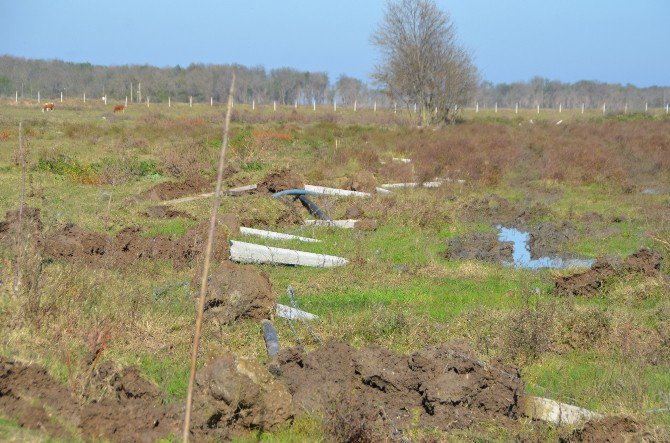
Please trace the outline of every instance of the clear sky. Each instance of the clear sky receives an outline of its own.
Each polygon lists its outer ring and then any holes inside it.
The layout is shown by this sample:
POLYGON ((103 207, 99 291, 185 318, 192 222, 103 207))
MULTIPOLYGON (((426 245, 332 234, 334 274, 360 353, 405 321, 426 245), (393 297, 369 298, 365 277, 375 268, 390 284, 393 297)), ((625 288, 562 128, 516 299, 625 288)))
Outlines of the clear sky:
MULTIPOLYGON (((250 66, 262 65, 268 68, 288 66, 303 70, 329 72, 332 81, 342 72, 368 81, 377 57, 376 49, 369 44, 369 37, 383 16, 384 0, 188 0, 0 0, 0 53, 30 58, 54 59, 106 65, 147 64, 162 66, 187 65, 191 63, 237 63, 250 66)), ((571 82, 583 79, 632 84, 639 86, 670 85, 670 0, 437 0, 439 6, 450 13, 462 44, 471 51, 484 79, 495 83, 529 79, 535 75, 571 82)))

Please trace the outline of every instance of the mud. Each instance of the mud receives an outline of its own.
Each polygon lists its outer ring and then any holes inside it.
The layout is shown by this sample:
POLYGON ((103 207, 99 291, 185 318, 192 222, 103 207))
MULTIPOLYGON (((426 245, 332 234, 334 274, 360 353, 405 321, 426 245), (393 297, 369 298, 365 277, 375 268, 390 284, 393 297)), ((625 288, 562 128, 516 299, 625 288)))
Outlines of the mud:
POLYGON ((531 255, 531 259, 536 259, 541 257, 554 256, 560 253, 565 245, 569 243, 574 242, 578 234, 577 228, 570 222, 564 221, 560 223, 548 222, 541 223, 534 229, 529 232, 529 239, 528 244, 531 255))
POLYGON ((250 429, 267 430, 292 420, 294 415, 294 410, 291 395, 283 384, 271 375, 266 368, 257 361, 241 358, 228 354, 207 363, 203 369, 198 372, 196 379, 196 389, 194 407, 198 432, 205 435, 212 434, 229 438, 250 429))
POLYGON ((320 348, 308 354, 301 347, 282 350, 278 357, 280 372, 279 378, 287 386, 300 413, 309 414, 331 413, 334 408, 345 408, 358 411, 370 420, 372 429, 386 430, 390 436, 418 423, 422 427, 443 429, 465 428, 480 420, 504 420, 516 417, 523 384, 517 370, 499 365, 486 366, 468 355, 470 351, 458 347, 445 345, 427 348, 409 356, 396 354, 382 347, 374 346, 357 350, 344 343, 329 340, 320 348))
POLYGON ((191 220, 195 220, 195 217, 188 213, 183 211, 175 210, 167 206, 149 206, 143 213, 144 216, 151 218, 167 219, 178 218, 183 218, 191 220))
MULTIPOLYGON (((41 246, 45 255, 55 259, 81 262, 88 265, 105 266, 124 266, 132 264, 141 259, 162 259, 171 260, 176 267, 189 266, 204 251, 209 228, 208 221, 188 230, 181 238, 176 240, 164 234, 152 237, 143 237, 141 229, 133 227, 125 228, 114 237, 84 230, 71 223, 44 239, 41 246)), ((221 218, 218 224, 211 258, 216 261, 223 261, 229 258, 229 238, 231 233, 239 232, 239 224, 231 219, 221 218)))
POLYGON ((493 233, 483 233, 477 232, 449 239, 447 243, 447 250, 445 254, 446 258, 452 260, 478 260, 492 262, 507 262, 512 261, 513 255, 513 247, 511 242, 500 242, 497 235, 493 233))
POLYGON ((643 248, 627 257, 622 261, 599 258, 589 270, 571 275, 557 278, 554 282, 554 294, 561 296, 595 296, 599 290, 610 278, 623 278, 629 275, 636 273, 651 277, 657 277, 660 273, 662 258, 659 253, 643 248))
POLYGON ((215 317, 220 323, 230 324, 240 319, 251 319, 258 320, 271 318, 277 301, 277 297, 272 288, 268 275, 253 268, 239 265, 226 261, 209 277, 208 292, 205 307, 206 316, 210 318, 215 317))
POLYGON ((284 170, 271 171, 258 185, 257 192, 276 193, 284 190, 297 189, 304 189, 305 184, 304 179, 302 176, 288 169, 282 169, 284 170))
POLYGON ((207 192, 211 192, 214 188, 211 179, 198 175, 181 182, 165 182, 155 185, 140 195, 142 199, 153 201, 165 201, 207 192))
POLYGON ((645 436, 640 425, 634 420, 628 417, 612 416, 590 420, 584 424, 583 428, 574 431, 567 440, 567 442, 577 442, 600 443, 604 442, 613 443, 622 443, 632 441, 652 441, 653 439, 648 440, 645 436))
POLYGON ((93 403, 80 402, 71 393, 70 389, 53 379, 43 367, 5 360, 0 360, 0 413, 18 422, 20 426, 45 432, 50 435, 67 439, 75 437, 72 430, 78 431, 87 439, 106 439, 114 441, 156 441, 178 431, 183 415, 177 406, 162 405, 158 394, 158 388, 140 376, 136 370, 132 369, 112 374, 108 382, 113 394, 109 397, 93 403))
POLYGON ((375 192, 377 184, 377 181, 373 173, 366 171, 359 171, 353 175, 350 179, 347 184, 347 188, 354 191, 367 192, 375 192))
MULTIPOLYGON (((36 231, 41 231, 43 227, 40 216, 41 212, 40 208, 35 208, 27 206, 23 206, 22 221, 24 225, 24 228, 30 229, 36 231)), ((7 235, 17 228, 19 219, 19 210, 7 211, 4 219, 6 220, 0 221, 0 235, 7 235)))

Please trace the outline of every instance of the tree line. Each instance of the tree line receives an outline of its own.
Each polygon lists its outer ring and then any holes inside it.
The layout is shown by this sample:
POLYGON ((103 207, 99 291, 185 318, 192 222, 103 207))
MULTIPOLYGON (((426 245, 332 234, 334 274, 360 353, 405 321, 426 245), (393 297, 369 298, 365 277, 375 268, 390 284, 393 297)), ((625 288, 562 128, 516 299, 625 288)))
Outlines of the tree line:
MULTIPOLYGON (((12 99, 17 91, 20 99, 36 99, 38 90, 45 100, 58 98, 62 91, 67 98, 86 96, 92 98, 106 97, 121 100, 131 97, 131 84, 133 101, 144 100, 149 95, 151 102, 167 102, 169 96, 173 101, 188 102, 190 96, 194 101, 207 102, 211 97, 218 102, 225 101, 232 71, 237 77, 235 100, 239 103, 272 103, 293 105, 296 101, 300 104, 331 104, 335 99, 338 104, 351 106, 356 101, 359 106, 393 106, 393 99, 382 90, 353 77, 342 75, 332 82, 327 73, 302 71, 288 67, 268 70, 262 67, 248 67, 240 65, 191 64, 187 67, 158 67, 146 65, 99 66, 88 63, 75 63, 56 60, 37 60, 5 55, 0 57, 0 96, 12 99)), ((583 102, 587 108, 601 107, 606 102, 609 109, 622 108, 627 105, 632 109, 643 109, 646 103, 651 107, 662 107, 670 101, 670 87, 655 86, 642 88, 629 84, 625 85, 590 81, 568 83, 537 77, 525 82, 503 83, 480 82, 469 106, 495 106, 512 108, 518 103, 521 108, 546 107, 580 107, 583 102)), ((398 102, 399 107, 408 105, 398 102)))

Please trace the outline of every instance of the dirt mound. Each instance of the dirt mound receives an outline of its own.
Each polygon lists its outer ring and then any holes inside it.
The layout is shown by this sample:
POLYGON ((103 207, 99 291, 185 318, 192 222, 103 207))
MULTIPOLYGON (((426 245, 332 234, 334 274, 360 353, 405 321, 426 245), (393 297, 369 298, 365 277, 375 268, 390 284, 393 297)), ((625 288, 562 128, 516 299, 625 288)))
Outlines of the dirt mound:
POLYGON ((197 373, 196 384, 196 400, 194 406, 195 423, 202 423, 198 430, 206 434, 214 432, 224 433, 228 437, 237 432, 250 429, 267 430, 291 420, 294 414, 291 394, 283 384, 272 376, 265 367, 256 361, 236 357, 229 354, 209 362, 204 368, 197 373))
POLYGON ((455 237, 448 240, 447 245, 446 258, 452 260, 479 260, 493 262, 512 261, 513 247, 511 242, 500 242, 497 235, 492 233, 485 233, 477 232, 455 237))
POLYGON ((616 277, 620 278, 633 273, 640 273, 646 276, 655 277, 659 275, 662 261, 662 258, 659 253, 644 248, 627 257, 621 262, 605 259, 598 259, 589 270, 564 277, 558 277, 555 281, 554 294, 561 296, 591 296, 595 295, 608 279, 616 277))
MULTIPOLYGON (((205 249, 210 222, 206 221, 188 231, 177 241, 166 235, 159 235, 152 237, 143 237, 141 229, 134 227, 125 228, 114 237, 84 230, 70 223, 62 229, 44 239, 42 247, 45 255, 58 259, 81 261, 86 264, 122 266, 131 264, 140 259, 161 259, 172 260, 175 266, 181 267, 190 265, 205 249)), ((239 231, 239 224, 234 218, 222 216, 217 225, 212 259, 220 262, 229 258, 229 236, 239 231)))
POLYGON ((86 438, 100 438, 116 441, 154 441, 177 432, 183 416, 178 407, 161 405, 158 389, 151 383, 140 376, 136 369, 128 368, 119 373, 112 373, 108 381, 116 395, 112 398, 106 398, 98 402, 81 405, 67 387, 54 380, 43 367, 4 360, 0 360, 0 414, 8 416, 27 428, 41 430, 51 435, 64 438, 73 437, 71 429, 79 429, 86 438))
POLYGON ((590 420, 586 422, 582 429, 575 430, 566 441, 571 442, 581 442, 598 443, 603 442, 618 443, 622 443, 630 441, 638 441, 646 440, 640 435, 641 427, 635 420, 627 417, 610 416, 602 418, 590 420))
POLYGON ((195 220, 195 217, 183 211, 175 210, 167 206, 149 206, 143 213, 144 216, 151 218, 169 219, 174 218, 183 218, 193 220, 195 220))
POLYGON ((364 217, 364 212, 362 208, 358 205, 353 205, 348 207, 345 211, 343 218, 346 219, 360 219, 364 217))
POLYGON ((201 193, 210 192, 214 189, 211 179, 198 175, 187 179, 182 182, 165 182, 155 185, 140 195, 145 199, 153 201, 161 201, 170 200, 201 193))
POLYGON ((272 171, 258 184, 257 191, 258 192, 276 193, 284 190, 297 189, 304 189, 305 184, 302 176, 288 169, 282 169, 284 170, 272 171))
MULTIPOLYGON (((40 209, 27 206, 24 206, 21 217, 24 224, 24 227, 27 226, 32 230, 41 231, 43 227, 40 216, 41 211, 40 209)), ((7 234, 16 229, 19 218, 19 209, 6 212, 5 220, 0 222, 0 235, 7 234)))
POLYGON ((374 422, 373 429, 396 430, 415 425, 415 419, 423 426, 444 429, 469 427, 475 420, 515 418, 517 411, 519 398, 524 388, 517 370, 497 365, 487 366, 468 356, 469 351, 445 345, 427 348, 410 356, 398 355, 382 347, 374 346, 356 350, 342 342, 329 341, 320 348, 308 354, 301 347, 282 350, 279 355, 280 378, 293 396, 294 403, 306 413, 324 413, 335 407, 357 410, 374 422))
POLYGON ((276 304, 277 299, 267 274, 258 271, 253 268, 239 265, 226 261, 209 277, 208 292, 205 307, 206 315, 215 316, 222 323, 229 324, 239 319, 253 319, 257 320, 270 318, 276 304))
POLYGON ((528 244, 531 254, 531 259, 536 259, 541 257, 554 256, 561 252, 562 246, 570 242, 574 241, 578 233, 577 228, 571 223, 564 221, 560 223, 546 222, 540 224, 534 229, 529 232, 529 237, 528 244))
POLYGON ((377 181, 373 173, 366 171, 359 171, 353 175, 347 184, 347 188, 354 191, 369 192, 375 192, 377 183, 377 181))
POLYGON ((358 230, 365 231, 374 231, 378 228, 378 224, 377 220, 368 218, 362 218, 355 223, 354 228, 358 230))

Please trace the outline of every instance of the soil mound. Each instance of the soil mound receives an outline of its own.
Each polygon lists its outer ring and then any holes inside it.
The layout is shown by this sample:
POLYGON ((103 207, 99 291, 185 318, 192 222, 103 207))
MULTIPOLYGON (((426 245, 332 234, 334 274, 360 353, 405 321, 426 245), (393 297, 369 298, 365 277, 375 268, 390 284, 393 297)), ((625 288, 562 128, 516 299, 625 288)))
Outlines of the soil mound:
POLYGON ((257 187, 257 192, 277 193, 284 190, 297 189, 304 189, 305 184, 302 176, 288 169, 282 169, 284 170, 273 171, 269 173, 257 187))
POLYGON ((209 362, 196 376, 196 398, 194 410, 195 422, 204 424, 198 430, 206 434, 215 432, 224 433, 229 437, 236 432, 250 429, 267 430, 291 420, 294 414, 291 394, 283 384, 271 375, 265 367, 256 361, 236 357, 228 354, 209 362))
POLYGON ((205 307, 206 315, 215 316, 222 323, 229 324, 239 319, 253 319, 258 320, 271 318, 277 299, 267 274, 258 271, 251 267, 240 266, 226 260, 209 278, 208 291, 205 307))
POLYGON ((345 219, 360 219, 364 217, 364 212, 362 208, 358 205, 352 205, 347 208, 343 217, 345 219))
POLYGON ((362 218, 355 223, 354 228, 358 230, 365 231, 374 231, 378 228, 378 224, 377 220, 368 218, 362 218))
POLYGON ((329 341, 320 348, 310 353, 301 348, 282 349, 278 357, 280 372, 279 378, 286 384, 295 404, 305 412, 321 414, 332 412, 333 407, 360 411, 362 415, 373 421, 372 428, 394 431, 411 426, 417 412, 420 425, 444 429, 468 427, 478 419, 500 419, 515 418, 518 408, 519 398, 524 388, 517 370, 498 365, 486 366, 468 355, 469 351, 446 345, 427 348, 410 356, 398 355, 382 347, 374 346, 356 350, 343 342, 329 341))
POLYGON ((497 235, 492 233, 482 233, 478 232, 456 237, 449 239, 447 243, 447 250, 445 254, 446 258, 452 260, 479 260, 493 262, 512 261, 513 247, 511 242, 500 242, 497 235))
POLYGON ((528 245, 531 253, 531 259, 536 259, 541 257, 554 256, 560 253, 562 246, 570 242, 574 241, 578 233, 576 227, 571 223, 564 221, 561 223, 545 222, 540 224, 529 233, 528 245))
POLYGON ((604 417, 604 418, 589 420, 582 429, 575 430, 566 441, 571 442, 579 442, 598 443, 602 442, 617 443, 622 443, 630 441, 641 441, 646 440, 639 434, 641 431, 641 426, 634 420, 627 417, 614 416, 604 417))
MULTIPOLYGON (((31 229, 37 231, 41 231, 43 227, 40 216, 41 211, 40 209, 27 206, 23 206, 22 220, 24 224, 24 227, 27 226, 31 229)), ((0 235, 7 234, 15 230, 18 225, 19 217, 19 209, 6 212, 5 220, 0 222, 0 235)))
POLYGON ((153 201, 162 201, 175 199, 200 193, 209 192, 213 191, 212 181, 208 178, 198 175, 189 178, 182 182, 163 182, 152 187, 142 194, 143 198, 153 201))
POLYGON ((377 181, 373 173, 366 171, 359 171, 352 176, 347 185, 347 188, 354 191, 367 192, 375 192, 377 183, 377 181))
MULTIPOLYGON (((43 248, 45 255, 58 259, 75 260, 88 264, 122 266, 131 264, 140 259, 161 259, 172 260, 175 266, 182 267, 190 265, 205 249, 209 227, 208 220, 189 230, 178 240, 173 240, 170 236, 162 235, 151 237, 143 237, 141 229, 134 227, 125 228, 114 237, 84 230, 70 223, 62 229, 44 239, 43 248)), ((239 231, 239 224, 235 218, 223 215, 217 224, 212 259, 216 261, 223 261, 229 258, 229 236, 239 231)))
POLYGON ((653 277, 659 276, 662 262, 662 256, 658 253, 644 248, 627 257, 621 262, 605 259, 598 259, 589 270, 564 277, 558 277, 555 281, 554 294, 561 296, 591 296, 595 295, 608 279, 616 277, 620 278, 633 273, 640 273, 646 276, 653 277))
POLYGON ((144 216, 151 218, 169 219, 176 218, 183 218, 193 220, 195 220, 195 217, 183 211, 175 210, 167 206, 149 206, 143 213, 144 216))

